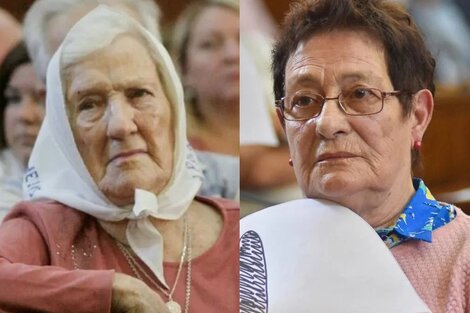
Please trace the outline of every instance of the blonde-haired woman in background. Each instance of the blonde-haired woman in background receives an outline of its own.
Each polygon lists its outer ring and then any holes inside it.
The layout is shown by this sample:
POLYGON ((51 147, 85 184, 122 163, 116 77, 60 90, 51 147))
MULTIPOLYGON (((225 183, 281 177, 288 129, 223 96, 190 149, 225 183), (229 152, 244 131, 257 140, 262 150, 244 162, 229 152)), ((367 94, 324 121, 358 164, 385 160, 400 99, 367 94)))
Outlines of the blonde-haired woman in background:
MULTIPOLYGON (((239 2, 235 0, 205 0, 192 3, 184 10, 176 22, 175 29, 171 39, 171 48, 174 60, 179 69, 185 90, 188 125, 188 140, 197 151, 203 167, 211 167, 210 163, 217 163, 218 171, 211 171, 216 173, 219 181, 224 181, 224 190, 216 190, 211 186, 203 186, 201 193, 205 195, 218 194, 228 198, 239 198, 239 117, 240 86, 239 77, 239 2)), ((205 175, 212 174, 205 171, 205 175)))
POLYGON ((187 7, 178 20, 173 37, 173 54, 179 67, 186 93, 186 99, 188 111, 188 133, 190 142, 196 149, 229 155, 238 156, 239 150, 239 2, 232 0, 209 0, 195 3, 187 7))

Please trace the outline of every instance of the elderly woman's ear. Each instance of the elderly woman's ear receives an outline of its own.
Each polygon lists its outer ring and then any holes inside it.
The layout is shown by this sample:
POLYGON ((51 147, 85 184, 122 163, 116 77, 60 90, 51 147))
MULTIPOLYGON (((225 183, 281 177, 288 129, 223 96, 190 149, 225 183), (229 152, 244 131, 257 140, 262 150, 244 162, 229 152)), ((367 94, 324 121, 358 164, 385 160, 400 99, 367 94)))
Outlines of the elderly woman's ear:
POLYGON ((433 97, 432 93, 427 89, 422 89, 415 94, 413 101, 413 107, 410 115, 412 126, 412 137, 411 148, 413 148, 415 142, 421 141, 428 126, 431 120, 433 111, 434 104, 433 97))

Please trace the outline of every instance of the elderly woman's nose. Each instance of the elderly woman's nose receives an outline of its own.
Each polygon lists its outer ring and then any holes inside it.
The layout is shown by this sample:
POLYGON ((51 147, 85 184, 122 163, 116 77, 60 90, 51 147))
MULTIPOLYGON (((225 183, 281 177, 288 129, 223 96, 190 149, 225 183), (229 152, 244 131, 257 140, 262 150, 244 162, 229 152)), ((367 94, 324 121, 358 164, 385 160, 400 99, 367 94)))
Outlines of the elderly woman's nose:
POLYGON ((134 120, 135 116, 135 112, 131 105, 121 100, 109 104, 108 110, 107 133, 108 137, 115 139, 122 139, 131 134, 137 131, 137 126, 134 120))
POLYGON ((318 135, 326 139, 334 139, 338 135, 342 133, 347 133, 349 128, 348 119, 347 115, 341 110, 338 100, 327 100, 324 104, 319 116, 316 117, 315 121, 316 127, 316 131, 318 135))

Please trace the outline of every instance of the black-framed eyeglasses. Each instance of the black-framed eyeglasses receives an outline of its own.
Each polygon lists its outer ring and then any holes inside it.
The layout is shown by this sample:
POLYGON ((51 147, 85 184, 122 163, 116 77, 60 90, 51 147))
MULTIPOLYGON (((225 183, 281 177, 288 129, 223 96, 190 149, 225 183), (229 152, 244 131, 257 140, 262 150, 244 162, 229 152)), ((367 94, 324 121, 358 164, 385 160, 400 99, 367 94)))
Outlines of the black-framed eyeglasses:
POLYGON ((384 103, 384 99, 389 96, 399 96, 403 91, 395 91, 385 92, 376 88, 358 87, 340 93, 337 97, 325 97, 321 95, 307 91, 300 91, 293 94, 292 96, 283 98, 275 101, 276 105, 280 110, 285 120, 298 121, 305 121, 319 116, 326 101, 329 100, 337 100, 340 107, 343 112, 348 115, 355 116, 371 115, 379 113, 383 110, 384 103))

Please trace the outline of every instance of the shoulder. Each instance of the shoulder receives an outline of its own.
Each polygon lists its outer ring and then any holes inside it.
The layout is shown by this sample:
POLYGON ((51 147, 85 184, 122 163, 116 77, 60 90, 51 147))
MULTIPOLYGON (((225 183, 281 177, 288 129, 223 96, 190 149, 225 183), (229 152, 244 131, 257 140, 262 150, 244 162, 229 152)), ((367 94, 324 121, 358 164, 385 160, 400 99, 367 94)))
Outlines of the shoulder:
POLYGON ((456 213, 456 218, 452 221, 443 227, 438 229, 435 233, 436 235, 441 236, 447 234, 451 234, 455 235, 459 238, 465 239, 470 245, 470 216, 466 214, 458 207, 454 206, 456 213))
POLYGON ((97 224, 95 219, 85 214, 59 203, 50 201, 24 201, 19 203, 9 212, 0 226, 0 254, 9 256, 10 260, 31 264, 49 264, 50 260, 46 252, 63 247, 70 247, 73 243, 75 239, 81 237, 84 233, 91 234, 97 230, 97 224))
POLYGON ((470 216, 466 215, 462 210, 456 207, 456 218, 447 224, 432 232, 432 242, 430 243, 412 240, 400 245, 390 251, 396 256, 407 257, 414 255, 415 256, 428 257, 431 255, 439 255, 440 258, 464 258, 470 262, 470 216))
POLYGON ((236 213, 240 211, 240 204, 236 201, 229 199, 214 197, 196 196, 196 200, 197 200, 211 206, 220 210, 223 210, 229 212, 236 213))
POLYGON ((470 263, 470 216, 466 215, 461 209, 456 207, 456 218, 449 223, 433 232, 433 242, 442 243, 442 249, 449 249, 460 250, 459 255, 464 256, 470 263))
POLYGON ((42 231, 48 231, 65 227, 72 229, 79 228, 91 217, 79 211, 58 202, 47 200, 42 200, 38 201, 23 201, 14 206, 12 210, 7 215, 4 220, 4 223, 13 223, 23 221, 28 221, 33 224, 42 231))
POLYGON ((199 136, 193 134, 193 135, 188 137, 188 140, 192 147, 195 149, 204 151, 209 150, 209 147, 208 147, 206 142, 199 136))
MULTIPOLYGON (((197 196, 196 200, 202 203, 211 207, 219 212, 223 219, 223 228, 234 229, 239 230, 240 210, 240 206, 238 202, 231 200, 222 198, 212 197, 207 197, 197 196)), ((238 233, 237 236, 238 239, 238 233)))
POLYGON ((216 196, 234 199, 239 195, 239 159, 232 156, 209 152, 195 151, 197 156, 202 166, 204 176, 203 183, 199 192, 200 195, 209 196, 216 196))
POLYGON ((3 177, 13 177, 16 179, 22 180, 23 169, 21 164, 20 163, 13 154, 10 149, 2 149, 4 150, 0 150, 0 178, 3 177))
MULTIPOLYGON (((457 215, 454 220, 438 229, 432 233, 432 243, 414 240, 410 240, 390 250, 419 294, 435 313, 445 310, 442 302, 438 303, 435 299, 446 299, 448 304, 456 305, 460 308, 470 303, 470 299, 465 287, 470 278, 470 236, 470 217, 457 208, 457 215)), ((447 306, 447 310, 451 307, 447 306)))

